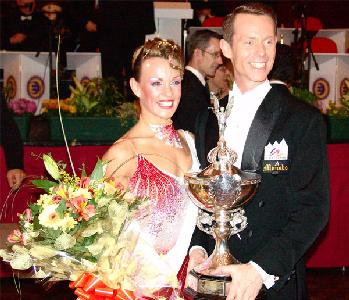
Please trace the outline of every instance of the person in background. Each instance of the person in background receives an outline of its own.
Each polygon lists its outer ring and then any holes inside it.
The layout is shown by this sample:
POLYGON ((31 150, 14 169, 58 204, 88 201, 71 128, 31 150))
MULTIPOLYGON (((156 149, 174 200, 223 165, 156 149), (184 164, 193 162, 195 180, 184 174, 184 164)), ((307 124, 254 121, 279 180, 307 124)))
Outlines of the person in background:
POLYGON ((89 0, 87 1, 75 1, 73 5, 75 6, 74 9, 75 15, 74 17, 78 33, 78 46, 77 51, 82 52, 94 52, 99 51, 99 38, 98 34, 97 25, 99 10, 99 1, 93 0, 89 0))
POLYGON ((118 1, 100 0, 98 3, 98 16, 95 24, 99 39, 99 46, 102 58, 102 69, 103 77, 114 77, 118 80, 121 91, 123 91, 126 80, 131 77, 131 65, 132 53, 136 48, 144 43, 146 34, 151 34, 155 32, 154 10, 152 1, 118 1))
POLYGON ((6 177, 10 188, 15 189, 19 187, 26 175, 23 169, 23 144, 21 139, 19 130, 11 113, 8 109, 3 93, 1 93, 1 130, 0 143, 4 151, 6 163, 7 171, 6 177))
MULTIPOLYGON (((182 53, 180 47, 172 41, 156 38, 148 41, 133 54, 133 76, 130 80, 130 87, 139 100, 141 110, 139 120, 126 134, 113 144, 103 157, 107 164, 106 174, 129 189, 132 194, 150 199, 151 212, 144 219, 132 221, 140 226, 140 235, 157 254, 162 256, 162 260, 175 274, 179 272, 186 256, 192 234, 195 227, 197 212, 196 208, 185 191, 183 175, 190 171, 197 171, 199 167, 192 135, 184 130, 175 130, 171 120, 180 100, 183 69, 182 53)), ((186 271, 178 275, 180 281, 184 282, 186 271)), ((141 249, 146 260, 148 254, 147 249, 141 249)))
POLYGON ((276 54, 274 63, 272 69, 268 75, 268 79, 272 85, 283 85, 289 88, 294 84, 296 77, 297 63, 295 55, 293 49, 289 45, 277 43, 276 48, 276 54))
POLYGON ((178 129, 183 129, 194 133, 196 118, 199 112, 205 109, 207 109, 210 104, 210 96, 208 86, 205 78, 214 77, 217 69, 222 63, 221 51, 219 47, 219 41, 221 37, 217 32, 206 30, 198 30, 188 37, 187 46, 187 51, 188 63, 185 68, 182 85, 182 94, 180 103, 173 119, 175 127, 178 129))
POLYGON ((227 99, 224 101, 227 101, 228 95, 233 83, 233 68, 230 61, 225 59, 223 59, 223 64, 218 67, 216 71, 215 76, 211 78, 208 78, 207 82, 209 87, 210 93, 213 94, 220 100, 227 99))
MULTIPOLYGON (((205 168, 208 164, 207 157, 209 151, 217 145, 219 134, 218 123, 217 118, 212 109, 213 103, 211 105, 200 112, 199 113, 196 120, 194 133, 195 137, 195 143, 199 160, 200 162, 201 168, 205 168)), ((233 72, 230 60, 224 59, 222 64, 217 68, 215 76, 207 80, 210 90, 212 102, 212 97, 217 97, 220 107, 227 107, 229 91, 231 89, 233 82, 233 72)))
POLYGON ((16 0, 16 6, 12 13, 7 13, 2 22, 2 27, 1 31, 2 35, 1 42, 1 48, 10 51, 42 51, 45 47, 45 42, 49 26, 49 23, 43 15, 43 14, 36 10, 36 0, 16 0))
MULTIPOLYGON (((268 83, 267 76, 273 65, 276 49, 276 16, 271 8, 260 3, 248 3, 238 7, 226 17, 223 27, 223 39, 220 43, 223 55, 230 59, 234 67, 234 86, 228 97, 234 101, 224 135, 228 147, 236 151, 238 156, 235 166, 245 170, 253 170, 261 175, 261 182, 254 198, 244 207, 248 222, 246 229, 229 239, 228 244, 231 251, 242 264, 223 266, 209 272, 214 275, 228 275, 232 277, 228 293, 227 300, 254 300, 264 285, 266 300, 306 300, 304 255, 327 223, 329 212, 329 186, 326 135, 326 128, 320 112, 315 108, 303 103, 286 93, 282 94, 268 83)), ((196 228, 191 243, 195 247, 190 250, 189 270, 203 262, 214 249, 214 239, 196 228)))

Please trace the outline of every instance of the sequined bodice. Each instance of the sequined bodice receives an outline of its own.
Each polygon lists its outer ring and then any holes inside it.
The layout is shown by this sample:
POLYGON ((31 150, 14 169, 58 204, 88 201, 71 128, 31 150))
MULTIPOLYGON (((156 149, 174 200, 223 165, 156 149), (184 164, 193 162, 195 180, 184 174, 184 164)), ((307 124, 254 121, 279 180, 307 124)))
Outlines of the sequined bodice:
POLYGON ((176 240, 178 231, 176 230, 186 206, 190 200, 186 197, 182 178, 170 175, 160 170, 150 162, 143 155, 137 155, 137 169, 129 181, 129 188, 131 192, 138 196, 147 197, 151 200, 151 214, 146 218, 141 221, 142 228, 148 233, 156 250, 160 253, 166 254, 171 248, 176 240))
MULTIPOLYGON (((190 227, 195 225, 195 220, 190 220, 190 225, 184 221, 188 216, 187 214, 189 205, 193 205, 185 189, 183 177, 178 177, 161 170, 148 160, 141 154, 137 154, 137 165, 136 170, 130 179, 128 186, 131 192, 137 196, 150 198, 151 204, 151 213, 145 218, 139 221, 142 230, 158 253, 165 254, 173 248, 184 225, 190 227)), ((191 151, 193 164, 190 171, 195 171, 199 169, 199 163, 196 154, 194 142, 190 135, 186 133, 186 138, 191 151)), ((190 245, 183 245, 184 248, 190 245)), ((188 228, 189 232, 192 229, 188 228)))

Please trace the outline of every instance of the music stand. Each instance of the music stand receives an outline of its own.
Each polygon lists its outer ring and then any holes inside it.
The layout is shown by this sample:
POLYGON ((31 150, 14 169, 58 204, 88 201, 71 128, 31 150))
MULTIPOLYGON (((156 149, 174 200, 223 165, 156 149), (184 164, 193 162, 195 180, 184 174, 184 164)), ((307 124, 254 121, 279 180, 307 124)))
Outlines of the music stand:
POLYGON ((307 88, 309 79, 308 73, 311 67, 311 61, 313 59, 316 70, 319 70, 319 66, 317 62, 312 49, 311 42, 313 38, 317 33, 320 28, 316 29, 309 30, 308 21, 308 17, 306 13, 306 3, 297 4, 294 9, 295 9, 297 16, 295 29, 293 33, 294 35, 294 46, 299 50, 301 61, 300 59, 299 70, 301 77, 301 87, 307 88), (307 73, 304 67, 304 63, 307 58, 307 73), (301 30, 301 34, 298 40, 299 26, 301 30))

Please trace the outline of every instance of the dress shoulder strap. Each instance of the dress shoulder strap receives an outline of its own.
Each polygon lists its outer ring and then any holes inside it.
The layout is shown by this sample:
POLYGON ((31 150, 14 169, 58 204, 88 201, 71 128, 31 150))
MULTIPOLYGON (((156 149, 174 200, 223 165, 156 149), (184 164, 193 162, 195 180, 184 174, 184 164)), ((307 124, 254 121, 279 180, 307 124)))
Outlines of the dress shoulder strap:
POLYGON ((130 161, 134 159, 134 158, 138 158, 140 154, 139 154, 135 145, 132 141, 131 139, 124 139, 123 142, 127 142, 131 147, 133 151, 133 155, 132 155, 128 158, 119 164, 112 173, 111 176, 113 176, 116 172, 130 161))
POLYGON ((182 132, 183 132, 184 137, 191 153, 193 165, 192 166, 192 170, 190 171, 197 170, 200 168, 200 163, 197 156, 197 153, 195 145, 195 140, 192 135, 189 131, 182 130, 178 130, 182 132))

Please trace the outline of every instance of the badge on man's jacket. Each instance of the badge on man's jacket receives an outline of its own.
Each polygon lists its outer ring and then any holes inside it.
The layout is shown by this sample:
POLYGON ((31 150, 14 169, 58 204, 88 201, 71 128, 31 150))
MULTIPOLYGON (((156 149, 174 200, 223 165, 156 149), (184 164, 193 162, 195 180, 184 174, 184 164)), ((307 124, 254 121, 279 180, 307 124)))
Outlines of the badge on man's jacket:
POLYGON ((288 150, 288 146, 285 140, 286 139, 282 139, 280 143, 276 141, 272 144, 270 143, 266 146, 264 152, 263 169, 263 173, 273 173, 271 174, 287 173, 289 169, 288 150))

